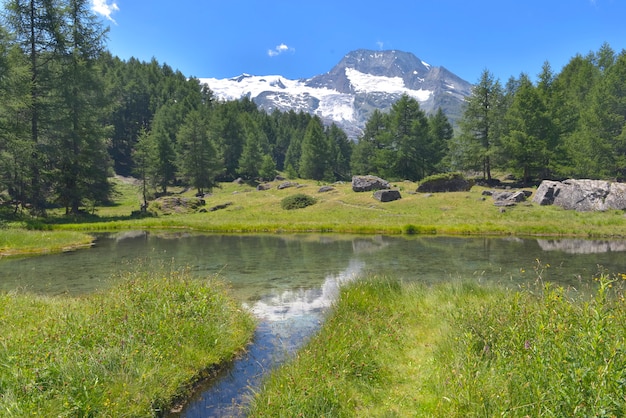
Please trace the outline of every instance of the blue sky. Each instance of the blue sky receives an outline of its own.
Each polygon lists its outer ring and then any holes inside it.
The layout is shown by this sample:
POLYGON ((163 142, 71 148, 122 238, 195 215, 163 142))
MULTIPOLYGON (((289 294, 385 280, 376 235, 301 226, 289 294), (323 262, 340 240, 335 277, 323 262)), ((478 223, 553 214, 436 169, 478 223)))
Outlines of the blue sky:
POLYGON ((547 59, 556 73, 576 54, 596 51, 606 41, 617 53, 626 47, 626 0, 411 0, 407 1, 333 0, 302 1, 292 0, 195 0, 93 0, 94 9, 110 28, 108 46, 111 53, 125 59, 132 57, 147 61, 153 57, 188 76, 226 78, 246 73, 257 75, 282 75, 290 79, 307 78, 329 71, 348 52, 361 48, 376 50, 396 49, 410 52, 431 65, 442 66, 474 84, 486 68, 503 82, 524 72, 534 78, 547 59))

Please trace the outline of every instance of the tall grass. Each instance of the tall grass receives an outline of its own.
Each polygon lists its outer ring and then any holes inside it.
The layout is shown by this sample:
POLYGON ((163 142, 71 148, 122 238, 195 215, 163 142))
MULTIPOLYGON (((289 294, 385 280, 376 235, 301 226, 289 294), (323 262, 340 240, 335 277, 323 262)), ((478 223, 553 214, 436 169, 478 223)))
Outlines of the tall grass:
POLYGON ((612 276, 603 275, 598 278, 599 288, 591 298, 548 284, 532 291, 528 290, 505 296, 501 303, 466 303, 453 319, 453 331, 437 354, 441 372, 438 378, 438 390, 442 396, 441 413, 450 416, 593 416, 616 417, 626 415, 626 310, 622 282, 626 275, 612 276))
POLYGON ((210 373, 213 368, 232 358, 235 352, 241 349, 251 337, 254 326, 252 317, 226 296, 224 286, 214 280, 190 279, 185 271, 155 274, 132 273, 119 286, 106 292, 79 298, 49 297, 11 293, 0 294, 0 411, 2 416, 88 416, 133 417, 158 415, 189 392, 194 382, 210 373))
POLYGON ((586 294, 541 283, 516 291, 500 287, 486 287, 470 282, 441 284, 430 287, 417 284, 405 285, 386 279, 369 279, 346 288, 322 330, 293 360, 270 376, 252 403, 250 416, 430 416, 453 417, 494 416, 520 417, 535 416, 624 416, 626 412, 626 352, 624 348, 626 312, 622 283, 626 275, 604 276, 598 277, 598 289, 586 294))

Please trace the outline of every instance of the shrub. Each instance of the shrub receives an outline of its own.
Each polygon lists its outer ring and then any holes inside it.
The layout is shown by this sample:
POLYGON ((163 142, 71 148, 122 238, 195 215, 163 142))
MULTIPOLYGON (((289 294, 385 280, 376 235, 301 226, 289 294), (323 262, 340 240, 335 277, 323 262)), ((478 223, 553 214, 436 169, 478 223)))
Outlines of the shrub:
POLYGON ((316 203, 316 199, 310 196, 303 194, 296 194, 284 198, 281 202, 281 207, 286 210, 298 209, 307 207, 312 205, 316 203))

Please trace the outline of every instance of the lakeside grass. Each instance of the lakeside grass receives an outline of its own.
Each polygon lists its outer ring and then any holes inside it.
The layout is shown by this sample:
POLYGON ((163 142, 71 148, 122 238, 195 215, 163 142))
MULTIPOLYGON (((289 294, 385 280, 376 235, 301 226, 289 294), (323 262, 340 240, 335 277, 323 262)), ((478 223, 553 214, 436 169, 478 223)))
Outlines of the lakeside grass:
POLYGON ((626 412, 626 356, 624 349, 626 310, 622 283, 626 275, 621 274, 613 277, 601 276, 597 290, 585 293, 541 283, 513 292, 502 287, 487 287, 467 282, 442 284, 429 287, 418 284, 404 285, 392 279, 377 278, 360 281, 345 288, 321 331, 286 364, 272 373, 253 400, 249 417, 331 416, 335 417, 376 416, 456 417, 495 416, 523 417, 532 416, 623 416, 626 412))
POLYGON ((210 375, 214 368, 228 361, 249 342, 255 325, 252 317, 228 296, 224 285, 214 279, 205 280, 193 279, 184 272, 129 273, 117 287, 105 292, 82 297, 48 297, 17 293, 0 293, 0 410, 3 416, 157 416, 188 395, 195 382, 210 375))
MULTIPOLYGON (((273 182, 271 190, 259 191, 247 184, 224 183, 206 198, 206 208, 230 203, 225 209, 200 213, 160 215, 152 217, 135 218, 130 215, 140 207, 139 187, 114 179, 117 192, 114 204, 95 208, 93 214, 76 217, 66 217, 59 211, 51 211, 49 219, 25 220, 5 224, 1 231, 4 238, 0 246, 0 255, 28 252, 58 251, 70 247, 83 245, 91 240, 89 232, 140 229, 184 229, 220 233, 278 233, 327 232, 357 234, 406 234, 560 236, 592 238, 608 237, 619 238, 626 237, 626 217, 623 211, 614 211, 582 213, 551 206, 541 206, 527 202, 503 211, 494 206, 491 198, 482 196, 483 187, 475 186, 468 192, 428 194, 415 193, 418 184, 406 181, 391 183, 401 191, 403 198, 397 201, 384 203, 376 201, 370 192, 353 193, 350 183, 334 184, 334 191, 318 193, 321 183, 307 180, 297 180, 301 186, 278 190, 279 182, 273 182), (286 210, 281 208, 282 198, 301 193, 314 197, 318 203, 302 209, 286 210), (31 236, 30 243, 22 242, 21 232, 28 228, 42 230, 59 241, 48 247, 36 232, 26 231, 24 238, 31 236)), ((177 195, 191 197, 195 192, 172 189, 177 195)))

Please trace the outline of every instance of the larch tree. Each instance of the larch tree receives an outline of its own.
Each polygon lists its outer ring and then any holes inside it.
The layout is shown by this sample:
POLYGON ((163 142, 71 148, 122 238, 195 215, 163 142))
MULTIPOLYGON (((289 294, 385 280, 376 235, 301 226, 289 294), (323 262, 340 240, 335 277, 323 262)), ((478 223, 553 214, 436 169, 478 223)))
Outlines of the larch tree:
POLYGON ((207 130, 207 124, 200 110, 194 110, 189 113, 186 118, 177 135, 178 157, 178 164, 181 176, 191 185, 197 189, 197 193, 200 197, 206 192, 210 192, 217 184, 216 178, 221 169, 221 165, 214 145, 210 139, 207 130))
POLYGON ((301 177, 316 180, 321 180, 328 176, 329 162, 329 146, 327 138, 324 134, 321 121, 316 116, 309 121, 302 143, 301 150, 300 168, 299 173, 301 177))
POLYGON ((5 4, 7 26, 27 59, 25 65, 29 77, 28 92, 29 99, 28 110, 30 146, 29 161, 25 162, 29 169, 30 182, 24 194, 27 200, 32 206, 32 211, 37 214, 45 214, 47 186, 44 169, 48 164, 46 153, 44 149, 47 139, 42 133, 48 123, 47 119, 52 113, 52 107, 48 99, 47 92, 51 90, 54 79, 50 64, 58 58, 63 37, 60 31, 62 27, 61 8, 58 1, 52 0, 9 0, 5 4))
POLYGON ((102 78, 97 64, 99 56, 103 52, 106 32, 99 23, 98 19, 91 11, 90 2, 86 0, 69 0, 63 12, 62 54, 57 64, 59 77, 56 99, 58 103, 53 119, 54 136, 50 140, 50 153, 54 170, 52 178, 56 197, 66 209, 66 214, 77 214, 84 202, 102 202, 108 200, 111 189, 108 180, 110 167, 106 140, 108 133, 101 119, 101 111, 107 107, 103 93, 102 78))
POLYGON ((501 129, 500 125, 503 114, 503 108, 502 104, 503 98, 502 88, 499 81, 494 79, 494 75, 485 69, 482 73, 479 82, 472 88, 472 94, 466 101, 466 108, 462 119, 460 123, 461 133, 458 140, 470 143, 464 146, 466 152, 476 152, 472 157, 479 162, 484 178, 491 180, 492 158, 499 144, 501 129))

